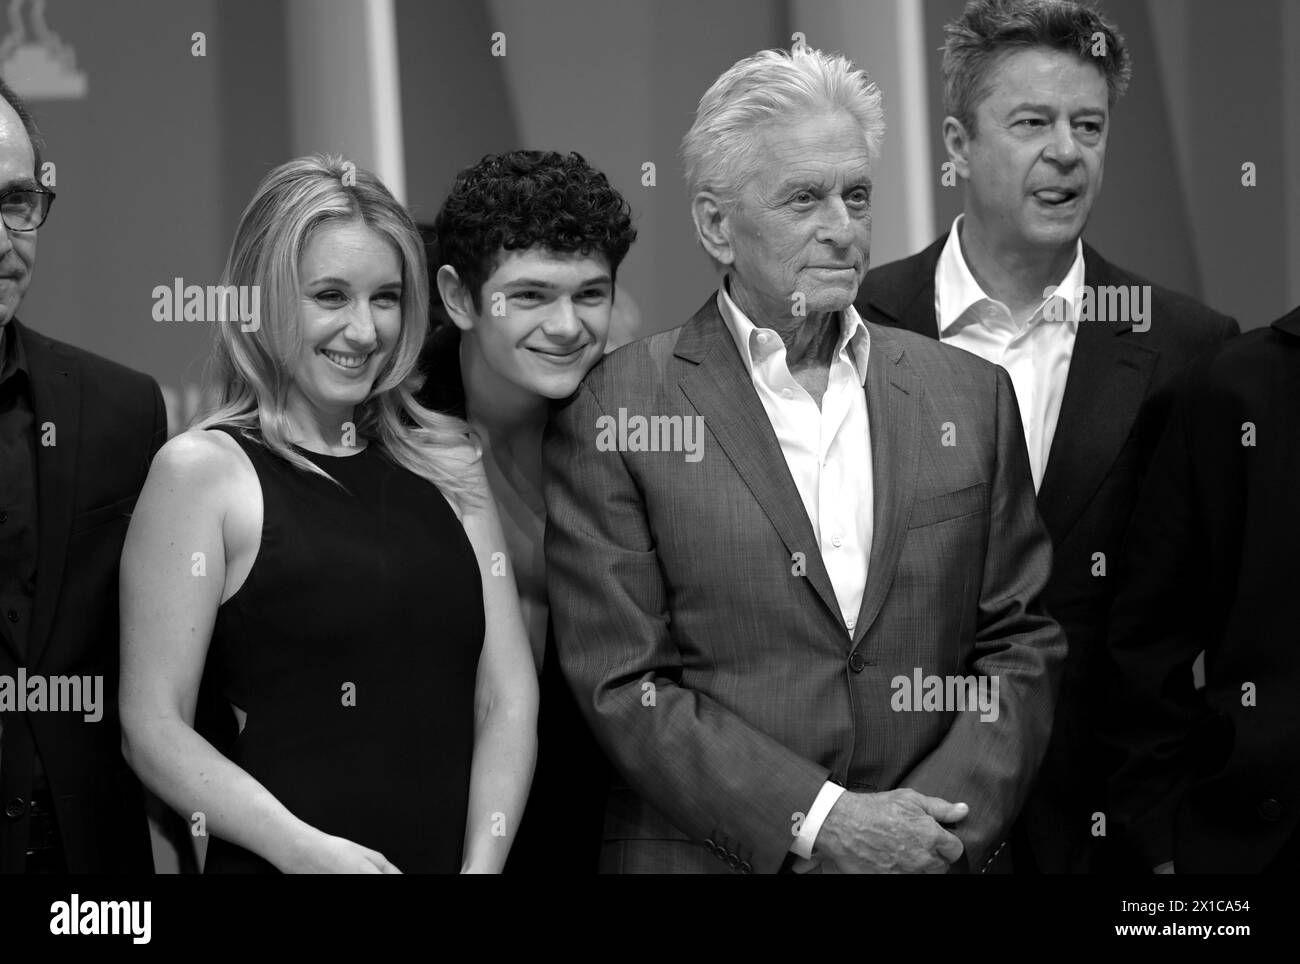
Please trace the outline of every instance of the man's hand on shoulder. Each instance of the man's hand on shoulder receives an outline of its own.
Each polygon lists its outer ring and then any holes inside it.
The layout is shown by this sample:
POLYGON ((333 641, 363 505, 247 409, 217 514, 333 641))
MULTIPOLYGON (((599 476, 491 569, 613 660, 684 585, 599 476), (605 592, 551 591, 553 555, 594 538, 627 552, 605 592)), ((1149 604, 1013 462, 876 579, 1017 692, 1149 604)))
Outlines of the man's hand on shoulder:
POLYGON ((829 813, 818 834, 815 851, 843 873, 944 873, 963 853, 963 844, 940 824, 955 823, 967 815, 970 809, 963 803, 955 804, 905 788, 881 793, 843 793, 829 813))

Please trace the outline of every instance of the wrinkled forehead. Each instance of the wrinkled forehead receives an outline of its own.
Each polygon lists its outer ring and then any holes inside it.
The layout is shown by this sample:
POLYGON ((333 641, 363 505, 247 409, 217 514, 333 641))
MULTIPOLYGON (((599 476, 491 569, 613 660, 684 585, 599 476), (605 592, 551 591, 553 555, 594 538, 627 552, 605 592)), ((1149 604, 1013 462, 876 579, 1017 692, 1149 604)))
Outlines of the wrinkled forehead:
POLYGON ((1106 78, 1100 64, 1070 51, 1043 47, 1018 47, 1004 50, 990 64, 981 84, 981 95, 975 109, 985 108, 995 112, 1015 108, 1022 105, 1043 105, 1075 110, 1085 109, 1107 111, 1109 102, 1109 90, 1106 78))
POLYGON ((865 134, 857 120, 844 110, 764 125, 756 130, 748 157, 746 181, 761 191, 778 191, 797 186, 827 190, 839 187, 869 185, 872 177, 872 159, 865 134))

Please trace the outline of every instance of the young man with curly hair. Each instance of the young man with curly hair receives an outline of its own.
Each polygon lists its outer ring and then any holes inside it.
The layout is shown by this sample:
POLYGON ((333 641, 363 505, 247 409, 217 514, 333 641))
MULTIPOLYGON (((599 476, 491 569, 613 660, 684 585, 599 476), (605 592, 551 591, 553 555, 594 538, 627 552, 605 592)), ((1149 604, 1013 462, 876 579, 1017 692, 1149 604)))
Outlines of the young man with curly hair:
POLYGON ((433 328, 420 363, 427 380, 418 398, 425 406, 466 418, 481 439, 488 480, 497 501, 526 624, 541 678, 538 766, 530 799, 507 870, 595 872, 598 855, 608 766, 560 676, 550 626, 543 549, 546 516, 542 490, 541 442, 551 400, 568 397, 605 352, 614 302, 616 273, 636 236, 628 204, 603 175, 577 154, 520 150, 488 156, 458 175, 434 225, 429 247, 432 280, 451 323, 433 328))

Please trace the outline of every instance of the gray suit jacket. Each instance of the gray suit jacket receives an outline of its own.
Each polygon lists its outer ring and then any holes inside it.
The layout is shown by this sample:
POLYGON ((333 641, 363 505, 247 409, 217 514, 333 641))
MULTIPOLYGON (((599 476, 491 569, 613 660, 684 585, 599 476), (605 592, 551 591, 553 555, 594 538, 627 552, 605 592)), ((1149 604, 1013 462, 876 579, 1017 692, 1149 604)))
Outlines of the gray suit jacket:
POLYGON ((548 585, 561 665, 592 728, 620 774, 607 805, 603 867, 631 872, 779 870, 796 828, 827 778, 861 793, 904 787, 970 804, 970 815, 953 829, 967 850, 957 869, 986 868, 1021 806, 1049 736, 1065 637, 1037 601, 1051 570, 1051 548, 1037 511, 1013 388, 1005 371, 967 353, 910 333, 872 325, 866 389, 874 466, 874 536, 865 591, 854 633, 848 632, 796 487, 748 373, 712 298, 685 326, 623 347, 605 358, 554 413, 545 439, 548 585), (996 675, 1000 709, 995 722, 981 722, 978 712, 892 710, 892 679, 925 675, 996 675), (704 457, 689 463, 681 452, 600 451, 598 418, 631 415, 703 417, 704 457))

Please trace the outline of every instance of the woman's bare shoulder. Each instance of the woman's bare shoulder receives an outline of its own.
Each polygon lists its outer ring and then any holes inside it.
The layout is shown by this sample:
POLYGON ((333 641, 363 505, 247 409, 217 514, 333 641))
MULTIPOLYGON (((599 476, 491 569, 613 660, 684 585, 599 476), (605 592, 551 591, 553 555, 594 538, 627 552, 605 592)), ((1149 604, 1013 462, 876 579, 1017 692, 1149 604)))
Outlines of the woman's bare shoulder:
POLYGON ((189 502, 223 502, 223 496, 233 495, 250 482, 256 483, 256 473, 247 455, 233 438, 220 430, 190 429, 172 438, 160 449, 151 466, 146 489, 157 495, 185 496, 189 502))

